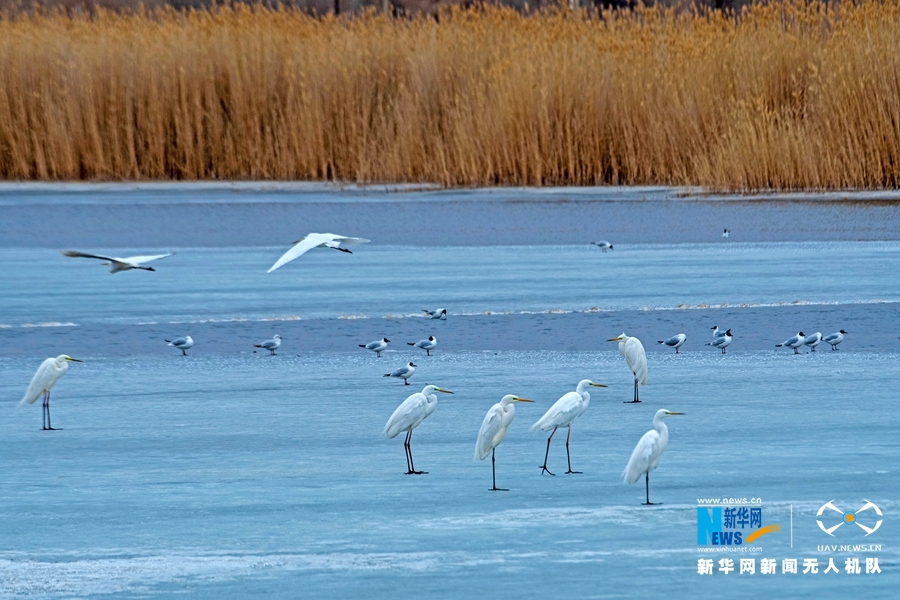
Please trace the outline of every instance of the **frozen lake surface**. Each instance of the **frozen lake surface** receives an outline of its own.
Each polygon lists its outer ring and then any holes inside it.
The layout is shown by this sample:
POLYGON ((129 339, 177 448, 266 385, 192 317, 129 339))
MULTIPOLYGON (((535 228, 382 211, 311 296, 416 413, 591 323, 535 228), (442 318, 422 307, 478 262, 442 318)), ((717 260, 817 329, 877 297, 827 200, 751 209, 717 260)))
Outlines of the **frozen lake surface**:
MULTIPOLYGON (((698 240, 702 214, 757 215, 771 209, 736 199, 693 203, 656 190, 656 227, 695 231, 684 244, 596 229, 590 238, 484 243, 423 236, 414 216, 415 239, 379 238, 387 204, 427 204, 434 215, 459 209, 460 198, 420 190, 354 200, 355 191, 316 192, 320 203, 353 207, 359 221, 351 226, 292 226, 287 242, 313 228, 372 238, 352 256, 320 249, 268 276, 265 271, 287 246, 258 241, 271 216, 246 221, 252 203, 294 206, 282 196, 307 190, 288 186, 272 204, 241 187, 240 220, 226 201, 193 202, 244 236, 243 243, 221 244, 215 234, 159 242, 153 236, 190 227, 177 203, 158 199, 172 189, 152 186, 135 190, 7 187, 0 201, 2 288, 0 304, 0 597, 71 598, 401 598, 561 598, 695 597, 894 598, 900 585, 897 382, 900 375, 900 245, 881 206, 798 198, 781 206, 829 226, 795 239, 754 235, 722 243, 716 228, 698 240), (765 521, 782 527, 758 540, 754 554, 710 554, 697 550, 697 502, 706 498, 760 498, 765 521), (84 220, 71 241, 81 250, 125 255, 174 249, 155 271, 111 274, 94 261, 67 259, 27 224, 48 204, 84 220), (547 435, 528 429, 554 401, 584 377, 605 383, 572 431, 572 462, 581 475, 565 475, 564 431, 557 433, 549 457, 556 478, 539 474, 547 435), (412 438, 416 466, 429 474, 406 477, 401 437, 386 440, 381 429, 398 403, 428 382, 452 389, 412 438), (652 507, 641 506, 644 486, 621 484, 622 468, 659 407, 687 414, 669 419, 670 445, 651 481, 652 507), (497 453, 498 484, 510 492, 490 493, 490 463, 472 461, 476 433, 486 410, 508 392, 527 397, 497 453), (15 408, 40 360, 64 352, 81 359, 52 392, 53 433, 39 430, 39 404, 15 408), (870 536, 847 525, 830 537, 816 525, 816 511, 829 500, 850 511, 871 500, 884 514, 882 526, 870 536), (624 331, 642 338, 649 357, 649 380, 638 406, 621 403, 631 398, 631 375, 609 338, 624 331), (122 203, 137 215, 150 204, 170 212, 150 212, 150 235, 117 230, 90 237, 105 228, 85 206, 111 215, 110 203, 122 203), (777 558, 778 574, 697 574, 697 560, 777 558), (774 345, 800 330, 827 334, 843 328, 850 332, 837 353, 826 346, 797 356, 774 345), (736 338, 725 356, 706 346, 712 325, 733 329, 736 338), (409 360, 420 366, 409 387, 381 375, 409 360), (252 345, 278 332, 286 339, 278 357, 254 352, 252 345), (393 342, 380 360, 356 345, 384 336, 393 342), (188 334, 197 342, 185 358, 161 340, 188 334), (680 331, 689 337, 679 356, 655 343, 680 331), (405 344, 433 334, 440 342, 432 357, 405 344), (448 321, 423 320, 419 309, 446 306, 448 321), (822 545, 872 543, 869 551, 828 551, 822 545), (603 254, 585 241, 611 238, 616 250, 603 254), (798 558, 800 574, 781 574, 785 558, 798 558), (844 560, 860 557, 863 573, 846 574, 844 560), (878 557, 881 573, 865 574, 865 558, 878 557), (801 573, 806 557, 819 560, 819 573, 801 573), (828 221, 838 209, 850 215, 841 223, 828 221), (823 573, 831 557, 840 573, 823 573)), ((607 203, 623 215, 646 199, 633 191, 606 190, 560 209, 543 194, 512 221, 537 230, 548 210, 556 224, 581 221, 579 206, 607 203)), ((512 191, 497 213, 519 214, 512 191)), ((219 188, 196 186, 193 195, 224 194, 219 188)))

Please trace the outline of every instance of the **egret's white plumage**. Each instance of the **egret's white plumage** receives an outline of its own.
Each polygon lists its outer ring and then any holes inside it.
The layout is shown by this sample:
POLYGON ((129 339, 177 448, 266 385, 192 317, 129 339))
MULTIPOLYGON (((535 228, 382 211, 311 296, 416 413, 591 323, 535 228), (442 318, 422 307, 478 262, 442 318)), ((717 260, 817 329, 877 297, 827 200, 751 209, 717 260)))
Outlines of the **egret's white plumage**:
POLYGON ((377 357, 381 357, 380 356, 381 351, 385 350, 390 340, 386 338, 382 338, 381 340, 377 340, 364 345, 359 345, 359 347, 364 348, 368 350, 376 352, 377 357))
POLYGON ((195 344, 191 336, 184 336, 186 337, 181 337, 174 340, 165 340, 169 345, 177 348, 181 350, 186 357, 186 350, 191 348, 195 344))
POLYGON ((394 371, 390 373, 384 374, 384 377, 400 378, 404 380, 405 385, 409 385, 408 380, 415 373, 417 365, 409 361, 405 366, 401 367, 394 371))
POLYGON ((509 426, 515 417, 515 402, 532 402, 534 401, 513 395, 507 395, 489 409, 478 432, 474 456, 478 460, 484 460, 490 453, 492 458, 492 491, 508 491, 496 487, 494 450, 502 441, 505 437, 509 426))
POLYGON ((677 354, 679 353, 679 349, 684 343, 686 339, 686 335, 684 333, 680 333, 676 335, 665 340, 658 341, 658 343, 667 345, 667 346, 675 348, 677 354))
POLYGON ((623 332, 620 336, 606 340, 618 342, 618 348, 620 352, 626 360, 627 365, 634 375, 634 397, 632 403, 640 402, 638 388, 640 386, 646 385, 647 379, 647 361, 645 351, 642 344, 638 338, 634 337, 628 336, 623 332))
POLYGON ((722 354, 726 354, 726 349, 732 342, 733 338, 730 328, 728 330, 713 338, 713 341, 706 344, 716 348, 720 349, 722 354))
POLYGON ((628 484, 633 484, 643 475, 645 476, 646 488, 646 500, 645 504, 650 505, 649 496, 649 472, 657 467, 667 446, 669 438, 668 430, 662 419, 672 416, 685 414, 678 412, 671 412, 661 408, 656 413, 653 420, 653 428, 645 433, 635 447, 623 472, 623 480, 628 484))
POLYGON ((832 351, 837 350, 837 345, 841 343, 844 339, 844 335, 849 333, 842 329, 837 332, 829 335, 823 338, 823 342, 830 344, 832 347, 832 351))
POLYGON ((49 403, 51 390, 62 376, 66 374, 69 362, 83 362, 64 354, 53 358, 47 358, 39 367, 32 379, 19 405, 34 403, 39 396, 44 395, 42 414, 42 430, 53 430, 50 422, 49 403))
POLYGON ((151 267, 146 267, 142 264, 164 258, 172 255, 174 253, 169 253, 157 255, 126 257, 127 258, 110 257, 85 253, 77 251, 63 251, 62 254, 68 257, 78 257, 98 259, 106 261, 102 265, 109 265, 111 274, 129 270, 136 269, 151 271, 156 271, 151 267))
POLYGON ((572 470, 569 452, 569 445, 572 423, 587 410, 590 403, 590 395, 587 390, 588 387, 608 387, 603 384, 596 383, 586 379, 579 382, 575 391, 566 393, 532 426, 530 430, 540 429, 544 432, 554 430, 548 438, 544 464, 542 468, 542 474, 546 471, 549 475, 554 475, 547 467, 550 443, 557 429, 561 427, 569 429, 566 442, 568 469, 567 473, 580 473, 572 470))
POLYGON ((592 245, 595 245, 602 250, 601 251, 605 253, 607 249, 612 250, 613 246, 610 242, 603 240, 604 241, 591 242, 592 245))
POLYGON ((794 350, 794 354, 799 354, 798 348, 803 345, 805 341, 805 337, 802 331, 795 335, 790 338, 779 344, 776 344, 776 347, 788 347, 794 350))
POLYGON ((426 313, 431 319, 438 320, 447 320, 447 309, 443 308, 438 308, 432 311, 424 309, 422 312, 426 313))
POLYGON ((295 242, 293 247, 283 254, 267 272, 270 273, 287 263, 292 261, 314 248, 330 248, 342 251, 348 253, 353 253, 348 249, 341 247, 341 245, 357 245, 370 242, 369 239, 342 236, 330 233, 310 233, 305 237, 295 242))
POLYGON ((815 352, 815 347, 822 342, 823 338, 821 332, 817 332, 809 336, 806 336, 803 344, 811 348, 811 352, 815 352))
POLYGON ((263 342, 259 344, 255 344, 254 347, 265 349, 270 351, 271 355, 275 355, 275 351, 279 348, 282 342, 282 336, 275 334, 272 339, 263 342))
POLYGON ((430 356, 430 351, 437 347, 437 339, 433 336, 429 336, 429 338, 419 341, 415 343, 408 343, 408 345, 416 347, 422 349, 426 350, 427 355, 430 356))
POLYGON ((392 439, 405 430, 407 434, 404 444, 407 457, 408 469, 407 474, 425 474, 421 471, 415 471, 410 447, 412 430, 419 426, 425 419, 433 413, 437 405, 437 397, 434 392, 452 394, 450 390, 445 390, 433 385, 428 385, 420 392, 414 393, 398 406, 386 423, 384 433, 388 439, 392 439))

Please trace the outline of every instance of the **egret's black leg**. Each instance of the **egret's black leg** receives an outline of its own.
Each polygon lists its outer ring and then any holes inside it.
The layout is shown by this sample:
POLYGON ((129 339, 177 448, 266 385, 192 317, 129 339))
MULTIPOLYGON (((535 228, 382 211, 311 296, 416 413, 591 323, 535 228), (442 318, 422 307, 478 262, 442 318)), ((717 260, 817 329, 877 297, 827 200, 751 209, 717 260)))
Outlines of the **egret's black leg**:
POLYGON ((547 463, 548 459, 550 444, 553 436, 558 428, 554 428, 549 437, 547 442, 547 446, 545 454, 545 459, 544 463, 542 467, 542 476, 545 471, 552 476, 556 476, 547 468, 547 463))
POLYGON ((404 448, 407 465, 407 469, 408 469, 406 474, 411 474, 412 472, 410 461, 409 447, 410 431, 408 431, 404 443, 404 448))
POLYGON ((42 406, 42 430, 47 430, 46 420, 47 420, 47 395, 46 391, 43 395, 42 406))
POLYGON ((495 450, 492 448, 492 481, 493 485, 490 491, 510 491, 507 489, 497 488, 496 484, 495 469, 495 458, 494 454, 495 450))
POLYGON ((649 500, 649 471, 645 473, 646 495, 646 501, 643 505, 654 505, 659 503, 651 503, 649 500))
POLYGON ((566 474, 581 474, 582 472, 573 471, 571 468, 571 464, 569 450, 569 443, 571 432, 571 426, 569 426, 566 442, 567 457, 568 467, 568 471, 566 471, 566 474))
POLYGON ((638 381, 635 375, 634 386, 634 397, 633 401, 629 402, 622 402, 625 403, 638 403, 640 402, 638 392, 638 381))
POLYGON ((409 458, 409 463, 410 469, 407 474, 427 474, 427 472, 421 471, 416 471, 414 467, 413 457, 411 451, 411 440, 412 430, 409 431, 406 444, 409 458))
POLYGON ((47 418, 47 425, 46 430, 56 430, 52 427, 51 423, 50 410, 49 406, 50 402, 50 391, 46 392, 45 402, 47 418))

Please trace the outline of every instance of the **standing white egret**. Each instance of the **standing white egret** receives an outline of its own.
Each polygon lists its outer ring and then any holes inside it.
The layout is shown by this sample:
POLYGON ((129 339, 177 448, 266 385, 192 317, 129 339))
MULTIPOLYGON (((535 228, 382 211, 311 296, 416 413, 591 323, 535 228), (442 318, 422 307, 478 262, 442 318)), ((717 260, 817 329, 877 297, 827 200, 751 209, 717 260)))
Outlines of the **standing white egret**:
POLYGON ((404 380, 405 385, 410 385, 407 380, 415 373, 417 365, 409 361, 405 366, 401 367, 394 371, 390 373, 384 374, 384 377, 400 378, 404 380))
POLYGON ((50 398, 50 391, 61 377, 66 374, 69 362, 84 362, 66 355, 60 355, 55 358, 47 358, 40 366, 33 377, 22 400, 20 401, 19 406, 25 403, 33 404, 37 398, 43 394, 42 415, 42 430, 55 430, 51 427, 49 406, 50 398))
POLYGON ((837 332, 829 335, 822 339, 824 342, 830 344, 832 347, 832 351, 837 350, 837 345, 843 341, 844 337, 848 332, 842 329, 837 332))
POLYGON ((646 490, 646 500, 645 505, 651 505, 649 498, 649 472, 657 467, 669 441, 668 429, 662 420, 670 416, 682 415, 685 413, 675 412, 661 409, 656 412, 653 421, 653 429, 646 432, 636 445, 623 472, 623 478, 626 484, 633 484, 643 475, 645 476, 646 490))
POLYGON ((728 330, 717 336, 713 338, 713 341, 706 344, 714 347, 720 349, 722 354, 726 354, 726 349, 732 342, 733 338, 730 328, 728 330))
POLYGON ((433 336, 429 336, 429 338, 419 341, 415 343, 408 343, 408 345, 416 347, 422 349, 426 350, 427 355, 430 356, 430 351, 437 347, 437 339, 433 336))
POLYGON ((113 273, 135 269, 151 271, 156 271, 151 267, 145 267, 142 263, 148 262, 164 258, 172 255, 174 253, 169 253, 157 255, 128 257, 124 258, 110 257, 84 253, 77 251, 63 251, 62 254, 68 257, 78 257, 98 259, 108 261, 101 264, 110 267, 110 272, 113 273))
POLYGON ((426 313, 430 319, 437 320, 447 320, 447 310, 444 308, 438 308, 432 311, 424 309, 422 312, 426 313))
POLYGON ((281 256, 266 273, 270 273, 287 263, 292 261, 314 248, 330 248, 353 254, 349 249, 341 247, 341 244, 348 245, 356 245, 370 242, 368 239, 342 236, 330 233, 310 233, 305 237, 294 242, 295 245, 281 256))
POLYGON ((478 460, 484 460, 490 452, 492 460, 492 486, 491 491, 508 491, 508 489, 497 488, 496 483, 495 461, 494 450, 504 439, 508 428, 515 416, 515 402, 532 402, 534 401, 513 395, 505 395, 498 404, 495 404, 489 409, 478 432, 474 456, 478 460))
POLYGON ((665 340, 658 341, 659 344, 664 344, 670 347, 675 348, 677 354, 679 353, 679 349, 684 343, 686 339, 686 334, 680 333, 676 335, 665 340))
POLYGON ((645 351, 642 344, 638 338, 628 336, 623 332, 620 336, 606 340, 612 342, 618 342, 618 348, 621 354, 625 357, 627 365, 634 375, 634 398, 630 403, 640 403, 638 386, 646 385, 647 379, 647 363, 645 351))
POLYGON ((799 354, 798 348, 804 344, 805 338, 802 331, 796 335, 779 344, 776 344, 776 347, 788 347, 794 350, 794 354, 799 354))
POLYGON ((562 427, 568 429, 566 445, 568 469, 565 474, 578 474, 582 473, 571 470, 569 447, 572 423, 587 410, 590 403, 590 395, 587 390, 588 386, 604 388, 608 386, 585 379, 579 382, 575 391, 566 393, 531 427, 532 431, 539 428, 543 431, 553 430, 548 439, 547 444, 544 463, 541 467, 542 471, 552 475, 547 466, 550 444, 553 436, 558 428, 562 427))
POLYGON ((815 347, 822 342, 823 338, 822 334, 819 331, 814 334, 806 337, 803 344, 811 348, 811 352, 815 352, 815 347))
POLYGON ((381 351, 385 350, 390 340, 386 338, 382 338, 381 340, 377 340, 364 345, 359 345, 359 347, 372 351, 376 352, 376 356, 380 358, 381 351))
POLYGON ((434 412, 437 404, 437 397, 434 392, 453 394, 450 390, 445 390, 433 385, 427 385, 422 391, 411 395, 397 407, 385 425, 384 433, 388 439, 392 439, 403 431, 407 432, 404 444, 408 468, 407 474, 427 474, 427 472, 415 471, 411 450, 411 439, 412 431, 434 412))
POLYGON ((182 351, 184 356, 186 356, 186 350, 191 348, 195 344, 191 336, 184 336, 186 337, 181 337, 174 340, 165 340, 168 344, 170 346, 176 347, 182 351))
POLYGON ((612 244, 610 242, 603 240, 605 241, 591 242, 592 245, 596 245, 604 254, 608 249, 610 250, 614 249, 612 244))
POLYGON ((275 351, 279 348, 282 342, 282 336, 275 334, 272 339, 263 342, 259 344, 255 344, 254 347, 269 350, 271 354, 269 355, 276 355, 275 351))

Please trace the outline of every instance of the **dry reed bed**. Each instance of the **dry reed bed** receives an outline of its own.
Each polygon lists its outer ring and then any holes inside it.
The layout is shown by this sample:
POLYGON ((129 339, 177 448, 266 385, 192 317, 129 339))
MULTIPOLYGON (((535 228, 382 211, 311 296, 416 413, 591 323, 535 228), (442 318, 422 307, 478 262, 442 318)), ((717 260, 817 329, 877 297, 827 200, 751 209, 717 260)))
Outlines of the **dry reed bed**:
POLYGON ((900 1, 753 7, 737 19, 716 14, 682 14, 654 9, 592 17, 561 12, 527 16, 500 9, 445 14, 441 19, 394 20, 374 15, 345 20, 242 7, 180 14, 170 11, 76 19, 56 15, 0 20, 0 179, 326 179, 364 181, 438 182, 448 185, 689 184, 721 189, 880 188, 900 185, 900 1))

